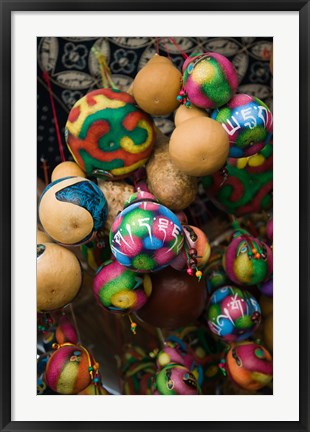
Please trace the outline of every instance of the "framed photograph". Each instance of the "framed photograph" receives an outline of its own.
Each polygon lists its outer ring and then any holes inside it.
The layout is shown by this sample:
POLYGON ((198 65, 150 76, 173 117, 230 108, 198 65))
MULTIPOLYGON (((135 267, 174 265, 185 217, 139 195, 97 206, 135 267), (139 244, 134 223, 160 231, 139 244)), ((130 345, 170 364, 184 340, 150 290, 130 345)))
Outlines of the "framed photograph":
MULTIPOLYGON (((309 430, 309 278, 308 183, 309 161, 309 1, 209 1, 188 3, 171 1, 167 3, 102 1, 85 2, 11 1, 0 0, 2 33, 1 44, 1 211, 2 218, 1 279, 1 430, 90 430, 223 430, 309 430), (153 338, 160 342, 171 333, 159 330, 160 324, 148 324, 152 310, 130 315, 126 320, 104 318, 113 332, 99 332, 95 315, 97 310, 88 308, 88 303, 77 297, 77 307, 62 305, 73 323, 82 347, 82 340, 96 358, 97 344, 106 354, 98 359, 105 389, 109 394, 102 398, 89 394, 59 390, 56 384, 38 391, 37 359, 41 358, 38 352, 38 328, 48 334, 42 316, 37 317, 37 228, 38 199, 51 180, 51 172, 63 160, 80 161, 68 143, 72 130, 65 130, 65 118, 74 118, 73 107, 85 94, 103 87, 130 92, 133 79, 153 55, 160 54, 181 71, 190 56, 196 59, 195 67, 201 59, 197 54, 213 51, 225 56, 235 68, 237 93, 246 93, 254 104, 261 99, 260 117, 266 127, 268 110, 273 115, 273 178, 264 203, 270 200, 273 217, 273 278, 275 282, 273 314, 273 382, 260 392, 232 390, 226 382, 234 381, 221 357, 215 366, 230 376, 219 386, 207 387, 196 397, 186 392, 180 397, 164 397, 153 379, 150 393, 126 391, 116 383, 124 343, 145 339, 156 355, 153 338), (146 331, 135 336, 135 325, 146 331), (93 320, 86 332, 81 328, 93 320)), ((156 127, 169 137, 175 130, 174 115, 152 113, 156 127)), ((92 286, 95 270, 87 271, 91 266, 88 253, 79 248, 78 256, 84 271, 84 287, 92 286)), ((195 105, 183 78, 183 88, 178 94, 179 102, 195 105)), ((196 209, 185 214, 199 226, 207 217, 196 209)), ((46 338, 39 345, 50 344, 42 356, 50 359, 51 346, 56 341, 55 350, 63 343, 46 338)), ((253 112, 243 110, 242 114, 250 129, 254 128, 253 112)), ((222 127, 231 136, 237 128, 237 119, 230 121, 222 127)), ((206 108, 207 115, 219 121, 212 109, 226 105, 226 101, 206 108)), ((249 159, 260 152, 261 148, 255 152, 242 154, 243 162, 249 165, 249 159)), ((86 350, 90 367, 94 377, 97 363, 86 350)), ((230 144, 230 158, 242 157, 230 144)), ((215 57, 227 75, 228 66, 215 57)), ((222 170, 223 183, 231 173, 222 170)), ((201 279, 196 259, 194 273, 201 279)), ((191 370, 194 379, 199 380, 199 372, 191 370)), ((163 320, 166 313, 162 310, 158 321, 163 320)), ((111 250, 117 259, 116 243, 111 250)), ((254 343, 265 337, 258 333, 254 343)), ((184 257, 190 263, 189 248, 184 257)), ((254 220, 256 232, 261 221, 254 220)), ((74 350, 74 360, 82 354, 74 350)), ((90 178, 95 172, 85 169, 90 178)), ((200 179, 207 174, 192 174, 200 179)), ((262 183, 258 195, 267 186, 262 183)), ((193 142, 192 133, 188 141, 193 142)))

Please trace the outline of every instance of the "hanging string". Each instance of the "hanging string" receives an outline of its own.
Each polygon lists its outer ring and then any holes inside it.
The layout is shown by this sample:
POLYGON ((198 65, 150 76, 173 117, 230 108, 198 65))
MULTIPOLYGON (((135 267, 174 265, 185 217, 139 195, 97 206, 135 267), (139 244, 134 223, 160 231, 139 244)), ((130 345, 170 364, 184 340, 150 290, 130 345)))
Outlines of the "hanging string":
POLYGON ((82 344, 82 341, 78 326, 76 317, 72 303, 69 303, 68 307, 70 310, 71 315, 73 323, 74 326, 77 334, 79 343, 82 344))
POLYGON ((49 75, 47 71, 43 71, 43 78, 45 81, 47 85, 50 98, 55 126, 60 156, 62 162, 65 162, 65 157, 61 136, 58 120, 55 107, 52 90, 49 75))
POLYGON ((164 48, 166 52, 169 59, 170 60, 172 61, 171 57, 167 48, 164 38, 159 38, 161 39, 164 46, 164 48))
POLYGON ((161 348, 164 348, 166 345, 165 339, 163 335, 163 333, 161 329, 162 328, 156 327, 156 333, 158 337, 159 341, 161 345, 161 348))
POLYGON ((188 56, 181 48, 173 38, 169 38, 170 42, 174 43, 173 44, 181 54, 185 60, 186 58, 187 60, 188 56))
POLYGON ((137 191, 139 187, 139 189, 145 192, 149 192, 149 190, 147 186, 146 181, 147 176, 145 167, 140 167, 133 173, 132 177, 135 191, 137 191))
POLYGON ((235 216, 230 214, 227 215, 233 228, 236 229, 240 228, 239 223, 235 216))
POLYGON ((101 75, 102 85, 103 88, 108 88, 109 86, 108 80, 107 77, 107 73, 106 71, 102 66, 100 62, 99 63, 101 75))
POLYGON ((40 160, 41 160, 42 164, 42 169, 43 169, 45 185, 47 186, 49 184, 49 180, 48 171, 49 167, 46 162, 47 162, 43 156, 42 156, 40 160))
POLYGON ((111 72, 102 53, 94 46, 93 45, 92 50, 98 62, 100 69, 103 86, 103 88, 107 88, 110 87, 113 89, 117 89, 117 87, 113 81, 111 77, 111 72))

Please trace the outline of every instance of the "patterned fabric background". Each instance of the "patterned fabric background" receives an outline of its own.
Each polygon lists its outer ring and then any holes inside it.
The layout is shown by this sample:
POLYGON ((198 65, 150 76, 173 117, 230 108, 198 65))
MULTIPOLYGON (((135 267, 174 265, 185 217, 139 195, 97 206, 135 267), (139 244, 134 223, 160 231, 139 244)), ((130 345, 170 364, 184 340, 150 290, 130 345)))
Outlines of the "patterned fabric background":
MULTIPOLYGON (((89 91, 102 87, 100 71, 98 63, 92 49, 94 45, 104 55, 112 73, 113 80, 119 89, 124 90, 128 88, 136 74, 159 49, 159 54, 170 57, 176 66, 180 69, 184 61, 181 53, 168 38, 132 37, 117 37, 109 38, 87 37, 68 37, 64 38, 44 37, 37 40, 38 47, 37 92, 37 113, 38 177, 44 179, 42 164, 42 158, 47 162, 49 176, 55 166, 61 161, 59 152, 52 107, 48 91, 48 87, 43 75, 44 70, 48 72, 65 155, 67 160, 73 160, 65 145, 64 134, 64 129, 69 111, 76 101, 89 91)), ((239 79, 239 87, 238 92, 254 95, 265 102, 272 111, 272 77, 269 70, 269 60, 272 47, 272 38, 266 38, 244 37, 240 38, 184 37, 173 38, 184 53, 190 54, 194 52, 215 51, 228 57, 233 63, 237 71, 239 79)), ((172 115, 165 117, 155 118, 155 123, 167 136, 172 132, 174 125, 172 115)))

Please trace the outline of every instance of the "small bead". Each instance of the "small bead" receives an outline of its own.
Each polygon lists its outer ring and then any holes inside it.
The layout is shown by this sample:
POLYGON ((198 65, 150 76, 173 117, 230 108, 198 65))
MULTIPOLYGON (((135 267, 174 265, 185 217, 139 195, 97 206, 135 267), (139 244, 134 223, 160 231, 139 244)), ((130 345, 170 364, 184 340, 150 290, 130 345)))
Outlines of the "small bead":
POLYGON ((88 369, 88 371, 91 371, 89 372, 93 371, 93 367, 90 366, 88 369))
POLYGON ((193 248, 189 249, 188 253, 190 257, 194 257, 197 253, 197 250, 193 248))
POLYGON ((195 275, 194 274, 194 270, 190 268, 187 269, 187 274, 189 274, 191 276, 195 275))
POLYGON ((198 277, 198 278, 202 276, 202 272, 201 271, 197 271, 196 273, 196 277, 198 277))
POLYGON ((193 264, 191 264, 190 267, 194 272, 196 269, 197 264, 195 263, 193 264))
POLYGON ((99 378, 97 377, 95 378, 94 378, 93 382, 96 383, 100 382, 99 381, 99 378))
POLYGON ((194 264, 196 267, 197 261, 197 260, 193 258, 190 258, 189 262, 190 266, 194 264))
POLYGON ((254 248, 253 247, 252 252, 254 255, 257 253, 257 250, 254 248))
POLYGON ((177 98, 175 98, 179 101, 182 101, 183 100, 182 96, 177 96, 177 98))
POLYGON ((260 259, 260 254, 258 253, 254 255, 255 259, 260 259))

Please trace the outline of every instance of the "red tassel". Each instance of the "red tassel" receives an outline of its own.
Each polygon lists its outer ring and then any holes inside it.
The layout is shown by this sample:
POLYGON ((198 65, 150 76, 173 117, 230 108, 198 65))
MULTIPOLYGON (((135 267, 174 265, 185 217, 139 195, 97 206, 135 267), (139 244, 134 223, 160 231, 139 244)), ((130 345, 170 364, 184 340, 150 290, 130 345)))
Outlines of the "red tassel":
POLYGON ((66 159, 65 158, 61 136, 55 106, 52 91, 51 84, 48 72, 44 70, 43 75, 43 77, 48 87, 49 95, 53 113, 53 117, 54 119, 56 132, 59 149, 60 156, 63 163, 66 159))

